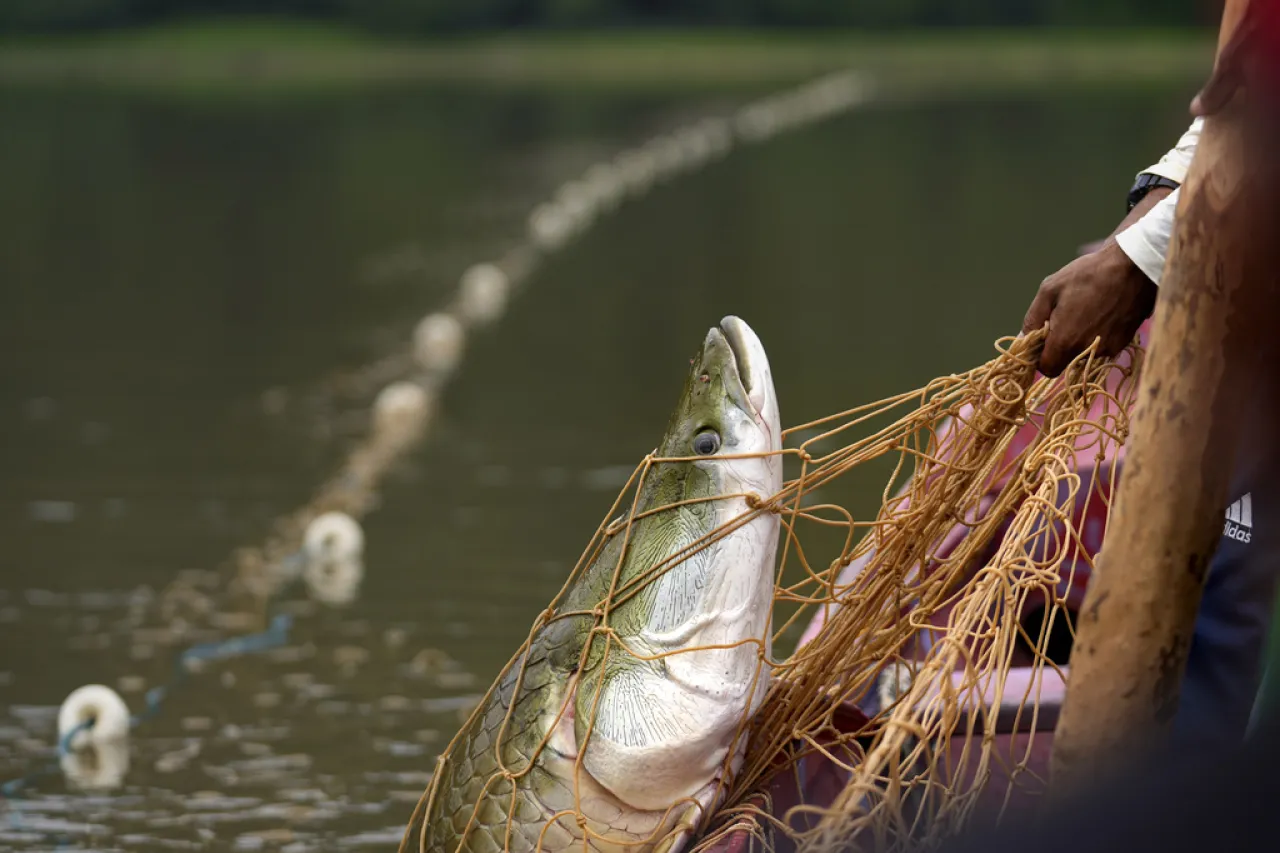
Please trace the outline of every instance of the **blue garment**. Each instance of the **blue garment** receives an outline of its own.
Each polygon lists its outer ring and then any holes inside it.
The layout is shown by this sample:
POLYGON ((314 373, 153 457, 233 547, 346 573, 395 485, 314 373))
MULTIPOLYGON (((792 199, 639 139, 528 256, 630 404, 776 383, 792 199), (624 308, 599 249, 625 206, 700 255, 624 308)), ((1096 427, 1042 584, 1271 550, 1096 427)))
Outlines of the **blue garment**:
POLYGON ((1174 727, 1179 744, 1214 746, 1244 737, 1261 679, 1263 661, 1280 567, 1275 502, 1267 483, 1239 484, 1233 491, 1234 499, 1227 511, 1221 540, 1211 562, 1193 636, 1174 727))

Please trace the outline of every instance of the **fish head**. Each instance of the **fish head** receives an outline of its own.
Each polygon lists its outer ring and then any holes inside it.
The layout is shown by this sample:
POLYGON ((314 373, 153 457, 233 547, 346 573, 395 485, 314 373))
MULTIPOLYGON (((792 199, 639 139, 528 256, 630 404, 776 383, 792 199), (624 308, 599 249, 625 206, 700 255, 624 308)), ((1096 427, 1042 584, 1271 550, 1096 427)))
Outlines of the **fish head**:
POLYGON ((680 402, 674 411, 656 455, 663 459, 687 459, 711 480, 697 490, 709 496, 751 492, 768 499, 781 486, 781 433, 778 401, 767 356, 757 334, 741 319, 730 315, 708 331, 699 353, 693 358, 680 402))
POLYGON ((639 489, 633 523, 617 531, 583 580, 594 586, 593 597, 608 614, 609 639, 596 628, 578 675, 572 736, 563 740, 585 750, 581 767, 628 808, 660 812, 685 799, 709 805, 729 763, 745 741, 739 735, 764 694, 779 518, 749 499, 771 500, 782 487, 779 407, 768 361, 759 339, 747 324, 731 315, 709 330, 691 366, 682 395, 639 489))

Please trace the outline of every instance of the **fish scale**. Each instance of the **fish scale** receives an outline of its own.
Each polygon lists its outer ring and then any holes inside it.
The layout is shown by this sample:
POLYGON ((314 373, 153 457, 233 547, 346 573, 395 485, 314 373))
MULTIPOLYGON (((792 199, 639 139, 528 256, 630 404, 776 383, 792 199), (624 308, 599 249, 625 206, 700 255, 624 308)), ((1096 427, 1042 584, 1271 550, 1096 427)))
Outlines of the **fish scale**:
MULTIPOLYGON (((434 853, 479 853, 584 850, 575 815, 563 816, 552 828, 545 827, 555 814, 578 808, 572 785, 574 761, 560 758, 565 776, 546 771, 540 759, 551 751, 541 746, 546 732, 537 722, 549 715, 553 718, 564 700, 562 693, 594 623, 589 616, 570 616, 554 621, 536 633, 527 653, 512 663, 481 713, 474 715, 455 742, 441 775, 422 849, 434 853), (504 733, 503 725, 514 696, 515 703, 504 733), (502 766, 498 760, 497 744, 502 734, 502 766)), ((610 835, 612 843, 595 840, 588 849, 597 851, 642 849, 654 827, 632 834, 612 822, 587 821, 595 835, 610 835)), ((609 653, 614 665, 647 665, 630 657, 614 643, 609 653)), ((572 592, 562 611, 590 610, 597 602, 586 608, 572 592)), ((596 641, 588 658, 597 663, 604 658, 603 641, 596 641)), ((600 554, 599 562, 617 559, 616 540, 600 554)), ((605 817, 623 813, 621 805, 595 800, 600 805, 613 806, 605 817)))
MULTIPOLYGON (((547 811, 534 793, 536 767, 513 782, 503 775, 496 748, 514 691, 521 661, 507 673, 484 713, 474 717, 456 742, 438 786, 439 813, 447 819, 428 821, 425 850, 467 853, 488 853, 505 849, 509 827, 512 835, 510 851, 533 850, 547 811)), ((539 711, 546 705, 544 694, 552 688, 551 667, 544 653, 532 652, 524 671, 528 689, 523 689, 512 714, 501 752, 506 769, 518 773, 534 762, 542 736, 529 726, 521 726, 522 710, 536 705, 539 711)), ((562 792, 571 802, 571 791, 564 787, 562 792)))

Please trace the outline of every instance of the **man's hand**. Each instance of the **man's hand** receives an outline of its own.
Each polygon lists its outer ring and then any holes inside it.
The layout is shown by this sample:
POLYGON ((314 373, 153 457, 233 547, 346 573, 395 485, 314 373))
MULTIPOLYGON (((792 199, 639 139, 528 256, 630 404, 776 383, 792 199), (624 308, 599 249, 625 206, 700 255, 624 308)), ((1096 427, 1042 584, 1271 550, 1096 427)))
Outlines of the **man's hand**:
POLYGON ((1115 356, 1130 342, 1140 326, 1153 310, 1157 294, 1157 286, 1139 270, 1112 238, 1098 250, 1079 258, 1044 280, 1024 320, 1023 333, 1030 332, 1049 322, 1049 330, 1038 366, 1045 375, 1056 376, 1096 339, 1101 338, 1101 355, 1115 356))
POLYGON ((1025 317, 1022 330, 1024 334, 1048 325, 1048 331, 1038 369, 1047 376, 1058 376, 1073 359, 1099 338, 1103 356, 1115 356, 1131 342, 1138 329, 1154 308, 1158 288, 1129 258, 1114 240, 1115 236, 1141 217, 1171 190, 1161 188, 1151 191, 1098 249, 1077 259, 1043 281, 1025 317))

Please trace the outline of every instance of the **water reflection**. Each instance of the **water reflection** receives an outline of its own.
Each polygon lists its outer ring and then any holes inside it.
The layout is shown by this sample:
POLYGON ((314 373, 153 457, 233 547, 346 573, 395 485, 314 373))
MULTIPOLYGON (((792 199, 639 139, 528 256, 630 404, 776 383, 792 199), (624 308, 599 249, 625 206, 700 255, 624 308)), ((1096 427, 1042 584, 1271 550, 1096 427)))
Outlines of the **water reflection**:
POLYGON ((363 560, 357 556, 348 558, 312 560, 303 572, 309 593, 317 600, 332 606, 341 606, 351 604, 356 598, 364 573, 363 560))
MULTIPOLYGON (((138 709, 147 689, 170 679, 174 655, 189 644, 264 629, 275 612, 295 617, 288 644, 258 656, 207 664, 133 738, 125 784, 110 796, 68 795, 59 779, 42 779, 0 832, 0 851, 67 842, 94 849, 184 849, 219 841, 243 849, 385 848, 395 842, 441 748, 559 585, 618 488, 659 435, 691 353, 709 322, 735 312, 752 324, 769 349, 786 421, 793 424, 986 359, 992 339, 1015 328, 1036 283, 1082 241, 1112 228, 1133 171, 1164 149, 1182 123, 1183 93, 1145 93, 875 109, 729 158, 620 212, 539 273, 499 325, 473 335, 430 442, 395 472, 366 523, 365 575, 289 576, 268 607, 229 598, 221 562, 236 548, 255 542, 329 474, 352 436, 343 418, 366 410, 379 383, 334 384, 410 340, 414 321, 438 305, 470 263, 505 249, 538 199, 587 164, 708 106, 706 96, 605 98, 402 90, 280 104, 204 103, 10 92, 0 94, 0 250, 11 311, 0 314, 5 379, 0 390, 0 560, 0 780, 19 774, 53 754, 56 706, 74 685, 105 680, 138 709)), ((449 348, 436 329, 421 346, 449 348)))
POLYGON ((126 738, 86 745, 72 750, 60 756, 60 766, 71 788, 82 791, 109 791, 118 788, 123 784, 129 765, 129 744, 126 738))

